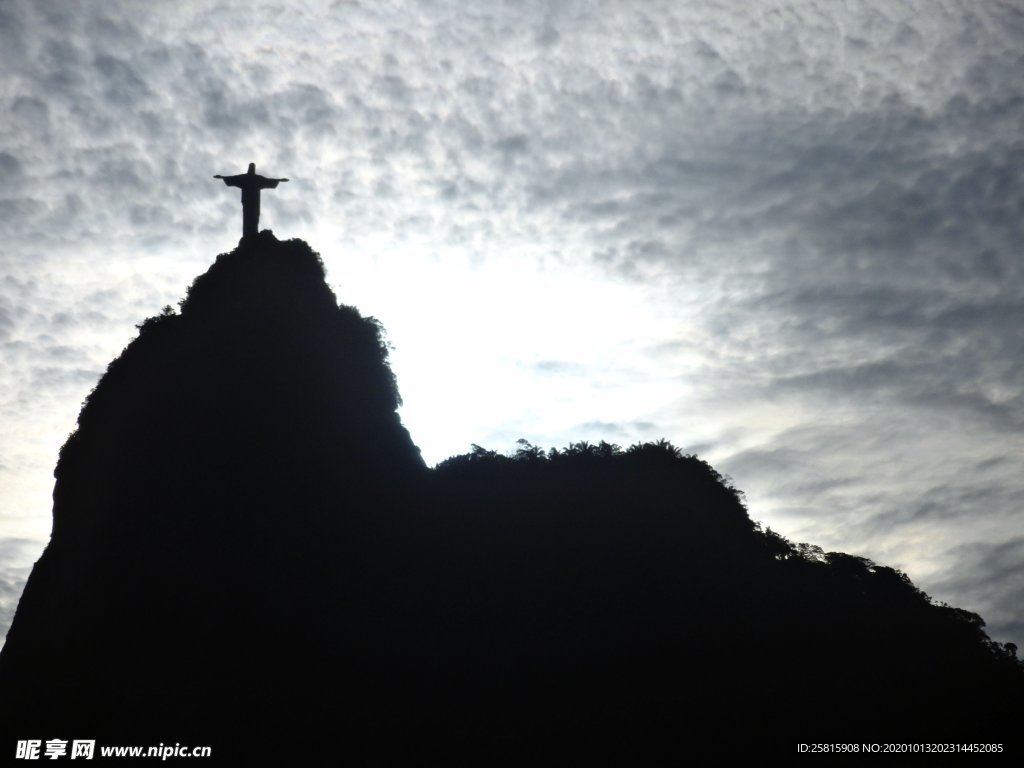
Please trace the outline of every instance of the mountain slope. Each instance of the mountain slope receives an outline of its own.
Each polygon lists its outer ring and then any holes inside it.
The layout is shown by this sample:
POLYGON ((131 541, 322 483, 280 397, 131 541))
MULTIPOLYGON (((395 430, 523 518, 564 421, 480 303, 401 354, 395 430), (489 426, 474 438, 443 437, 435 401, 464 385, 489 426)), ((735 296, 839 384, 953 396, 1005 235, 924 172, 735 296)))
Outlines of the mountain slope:
POLYGON ((896 740, 1006 740, 1024 699, 1024 674, 1012 651, 989 640, 978 616, 930 602, 902 574, 860 558, 790 543, 750 521, 740 495, 707 464, 664 443, 631 447, 578 444, 547 453, 525 444, 514 458, 477 449, 428 471, 397 415, 398 395, 378 324, 335 302, 316 254, 302 241, 279 242, 268 231, 246 239, 195 281, 180 309, 148 320, 91 394, 56 466, 53 537, 31 576, 0 659, 0 717, 5 746, 20 738, 95 738, 99 744, 209 744, 221 760, 468 758, 505 763, 558 755, 600 759, 674 759, 699 752, 791 753, 797 742, 896 740))

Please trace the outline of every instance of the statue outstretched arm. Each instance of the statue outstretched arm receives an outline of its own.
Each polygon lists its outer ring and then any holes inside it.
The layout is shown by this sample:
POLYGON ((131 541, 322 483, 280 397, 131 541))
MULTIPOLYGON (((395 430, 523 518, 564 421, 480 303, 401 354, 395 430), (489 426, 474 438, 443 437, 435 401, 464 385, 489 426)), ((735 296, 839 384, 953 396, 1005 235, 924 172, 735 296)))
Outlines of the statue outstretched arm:
POLYGON ((226 185, 231 186, 239 187, 242 185, 242 181, 246 178, 245 174, 226 177, 218 174, 213 176, 213 178, 222 179, 226 185))
POLYGON ((274 178, 259 177, 260 181, 259 184, 260 188, 276 188, 279 182, 287 182, 290 180, 287 178, 273 179, 274 178))

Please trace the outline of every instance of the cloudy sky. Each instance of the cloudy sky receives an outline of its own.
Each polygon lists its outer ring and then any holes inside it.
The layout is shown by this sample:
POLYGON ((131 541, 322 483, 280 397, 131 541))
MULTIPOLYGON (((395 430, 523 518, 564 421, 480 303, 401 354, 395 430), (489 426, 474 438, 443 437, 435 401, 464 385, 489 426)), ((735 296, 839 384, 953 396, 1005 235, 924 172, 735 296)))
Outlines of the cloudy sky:
POLYGON ((404 400, 403 419, 431 464, 476 444, 509 451, 518 437, 545 446, 603 439, 623 445, 664 436, 709 460, 746 493, 751 515, 789 538, 866 556, 904 570, 934 597, 983 614, 995 639, 1024 644, 1024 77, 1024 5, 1017 1, 881 0, 518 2, 80 2, 0 0, 0 575, 0 630, 5 630, 27 572, 49 535, 53 465, 83 399, 144 318, 179 300, 192 279, 237 242, 242 224, 238 194, 210 176, 240 172, 253 160, 261 172, 293 180, 264 195, 262 227, 306 240, 322 254, 338 297, 385 323, 404 400))

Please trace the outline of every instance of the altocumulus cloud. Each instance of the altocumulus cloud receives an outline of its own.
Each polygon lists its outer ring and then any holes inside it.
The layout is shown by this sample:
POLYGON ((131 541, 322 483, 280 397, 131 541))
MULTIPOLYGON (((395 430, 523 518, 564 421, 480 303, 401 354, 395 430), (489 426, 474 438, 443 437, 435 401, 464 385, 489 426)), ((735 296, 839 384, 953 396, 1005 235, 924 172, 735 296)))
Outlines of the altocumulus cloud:
MULTIPOLYGON (((2 408, 5 495, 0 512, 16 536, 42 538, 54 453, 97 373, 132 335, 134 324, 175 300, 215 249, 228 248, 237 229, 237 199, 208 179, 256 161, 293 180, 266 210, 264 225, 364 253, 382 236, 406 246, 406 268, 422 256, 449 279, 464 264, 443 255, 458 250, 474 268, 485 269, 514 252, 526 268, 571 276, 578 271, 626 286, 649 311, 617 318, 628 362, 572 348, 509 361, 515 376, 539 378, 527 415, 495 413, 478 435, 629 441, 663 435, 702 451, 746 491, 753 514, 790 535, 905 567, 926 589, 980 611, 1021 644, 1018 596, 1011 566, 1020 548, 999 549, 1020 525, 1024 291, 1019 254, 1024 206, 1023 86, 1024 14, 1011 3, 939 2, 806 2, 782 5, 656 2, 382 3, 5 3, 0 6, 0 174, 2 408), (615 390, 616 408, 561 420, 541 394, 554 387, 588 397, 615 390)), ((402 321, 385 317, 402 360, 402 321)), ((420 373, 401 370, 407 403, 420 373)))

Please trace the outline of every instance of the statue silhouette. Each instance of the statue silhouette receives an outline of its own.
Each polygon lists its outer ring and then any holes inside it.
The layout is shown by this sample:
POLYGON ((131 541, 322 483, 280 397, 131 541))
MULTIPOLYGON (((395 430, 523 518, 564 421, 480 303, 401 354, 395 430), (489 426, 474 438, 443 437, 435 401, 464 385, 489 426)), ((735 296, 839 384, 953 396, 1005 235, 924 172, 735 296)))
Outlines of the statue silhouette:
POLYGON ((222 179, 226 185, 242 188, 241 199, 243 210, 243 237, 257 233, 260 213, 260 189, 276 188, 279 182, 288 182, 288 178, 272 179, 255 174, 255 163, 250 163, 246 174, 229 176, 216 175, 212 178, 222 179))

